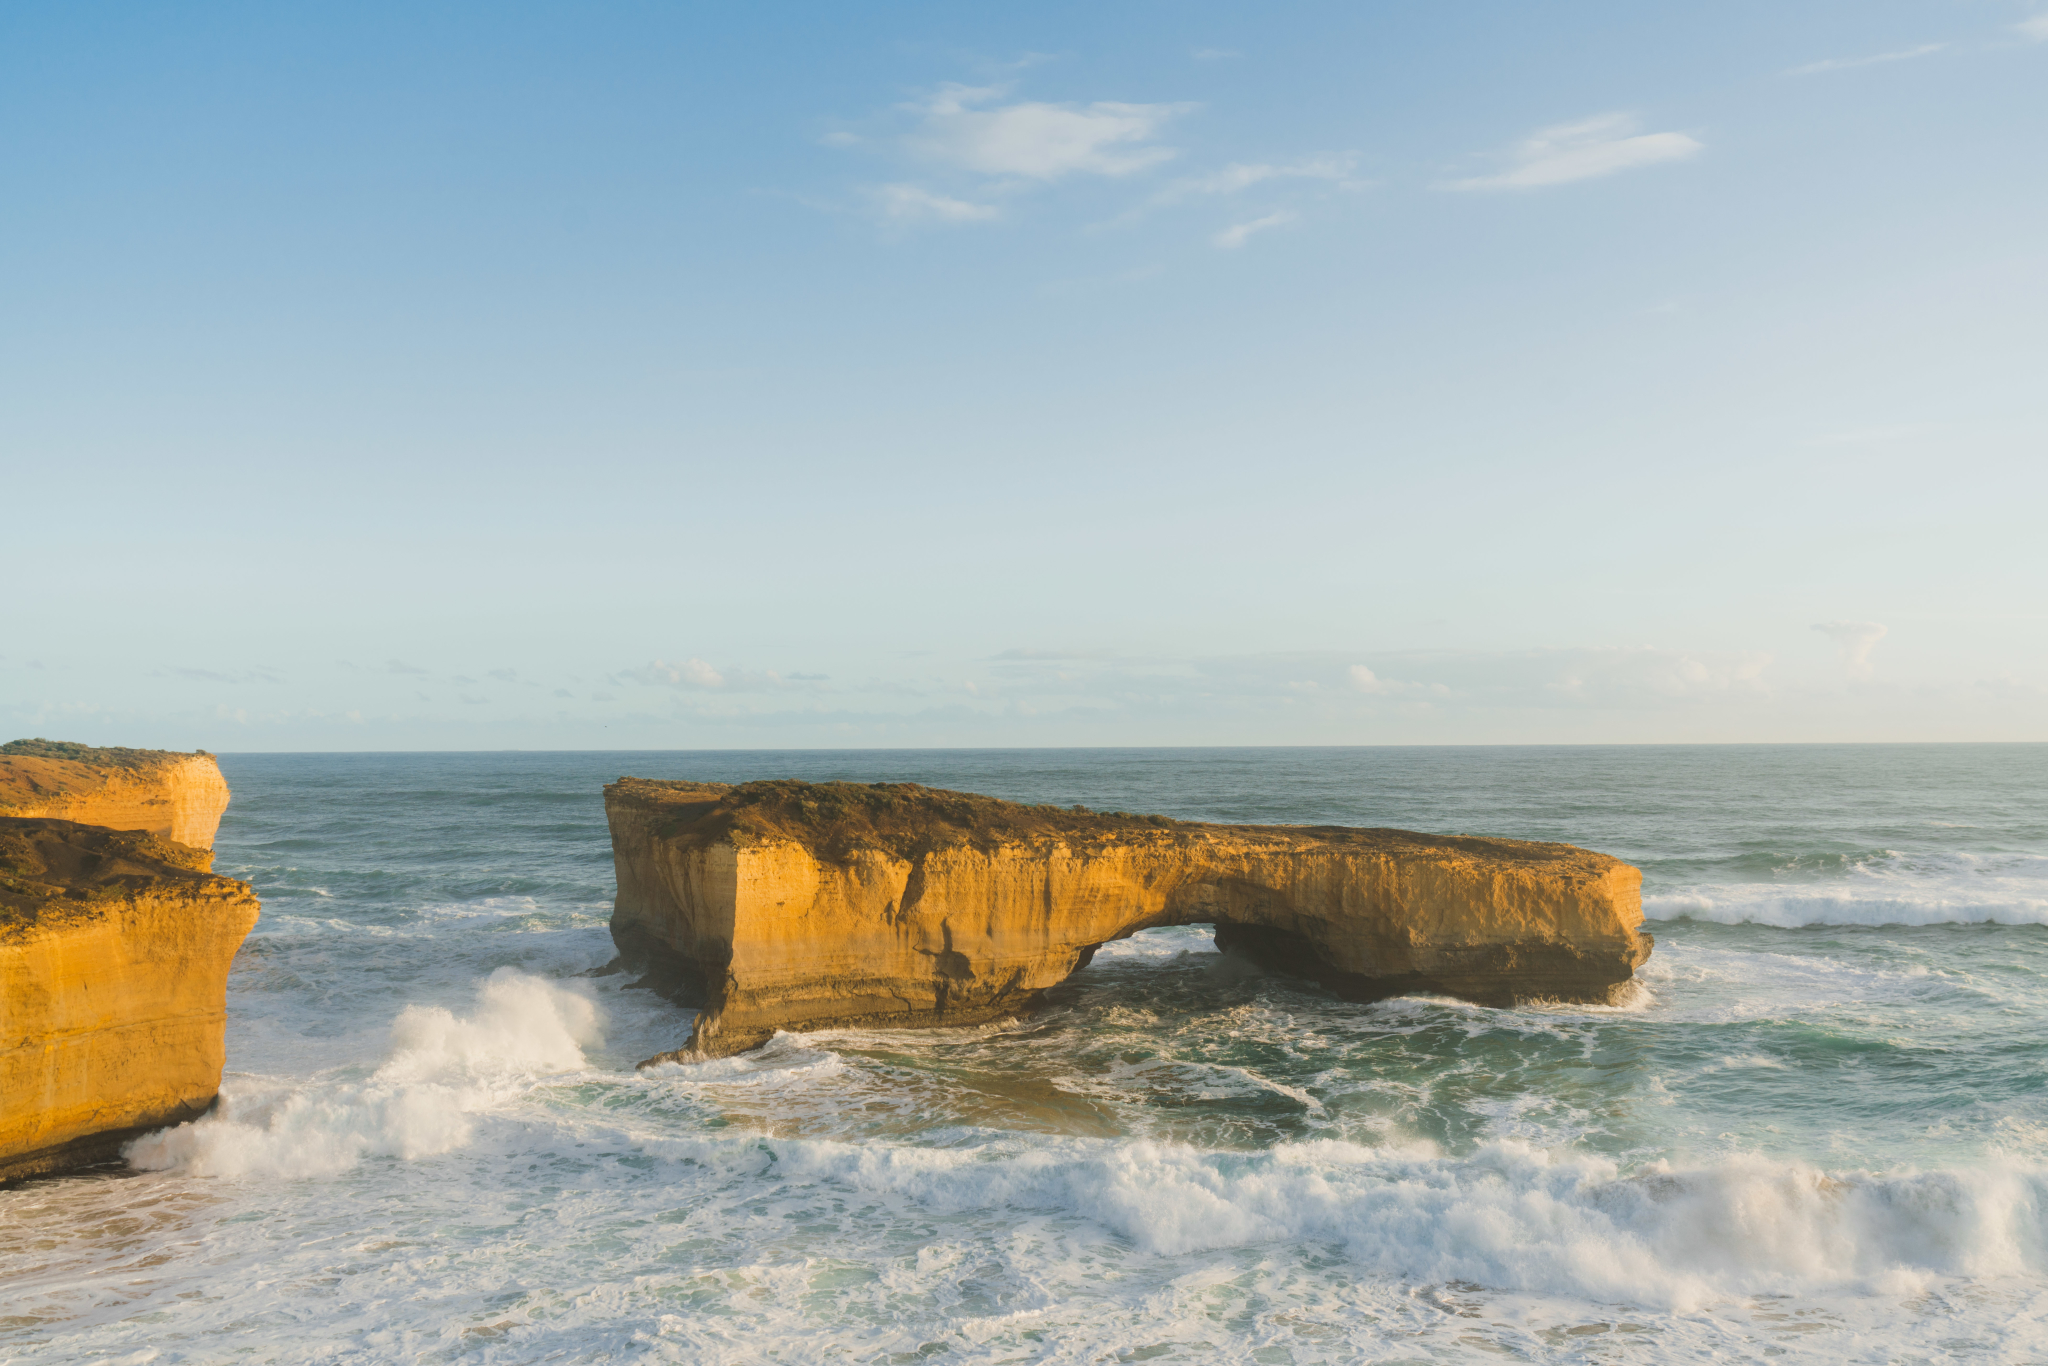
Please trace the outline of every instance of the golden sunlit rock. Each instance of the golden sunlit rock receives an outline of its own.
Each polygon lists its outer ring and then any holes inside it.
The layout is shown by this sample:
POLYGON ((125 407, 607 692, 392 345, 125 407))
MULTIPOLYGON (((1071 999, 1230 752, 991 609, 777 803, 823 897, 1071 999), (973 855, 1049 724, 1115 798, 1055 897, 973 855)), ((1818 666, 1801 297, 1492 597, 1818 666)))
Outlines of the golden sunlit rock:
POLYGON ((141 831, 118 831, 61 820, 0 817, 0 1181, 108 1160, 128 1138, 205 1113, 217 1094, 224 1062, 225 983, 232 958, 258 916, 259 904, 246 883, 210 874, 211 853, 141 831))
POLYGON ((1345 827, 1232 826, 1024 805, 905 784, 759 782, 736 786, 622 779, 605 790, 619 887, 611 929, 621 952, 702 1012, 686 1047, 648 1063, 724 1055, 761 1044, 779 1029, 972 1024, 1027 1010, 1106 942, 1155 926, 1213 922, 1219 946, 1361 1001, 1427 991, 1488 1003, 1608 1000, 1651 952, 1642 932, 1639 870, 1577 846, 1345 827))
POLYGON ((118 830, 143 830, 205 851, 211 849, 220 819, 231 796, 212 754, 97 747, 36 739, 0 744, 0 817, 49 817, 118 830))

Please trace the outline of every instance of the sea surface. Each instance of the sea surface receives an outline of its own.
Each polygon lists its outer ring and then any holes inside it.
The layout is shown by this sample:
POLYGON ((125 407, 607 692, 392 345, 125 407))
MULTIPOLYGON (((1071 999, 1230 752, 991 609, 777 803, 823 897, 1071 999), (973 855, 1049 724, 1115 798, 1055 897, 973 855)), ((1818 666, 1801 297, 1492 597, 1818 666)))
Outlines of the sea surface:
POLYGON ((0 1190, 0 1362, 1292 1363, 1809 1361, 2048 1362, 2048 746, 1892 746, 222 755, 235 798, 220 829, 218 871, 253 882, 265 908, 230 977, 226 1102, 213 1117, 136 1143, 128 1168, 0 1190), (1656 951, 1631 999, 1614 1008, 1488 1009, 1430 997, 1360 1006, 1217 953, 1204 927, 1154 931, 1108 946, 1036 1016, 982 1029, 785 1034, 751 1055, 636 1073, 633 1062, 684 1040, 691 1016, 603 968, 613 877, 600 786, 623 774, 735 781, 761 777, 909 781, 1040 801, 1234 822, 1363 824, 1577 842, 1640 864, 1656 951))

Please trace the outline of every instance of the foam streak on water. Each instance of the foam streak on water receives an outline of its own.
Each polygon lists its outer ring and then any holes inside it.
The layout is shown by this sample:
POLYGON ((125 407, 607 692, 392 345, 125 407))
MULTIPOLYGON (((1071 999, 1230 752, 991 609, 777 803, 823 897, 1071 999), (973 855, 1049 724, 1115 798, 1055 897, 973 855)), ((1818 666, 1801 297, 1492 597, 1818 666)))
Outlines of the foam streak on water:
POLYGON ((255 881, 266 909, 230 980, 230 1070, 216 1114, 135 1143, 126 1173, 28 1183, 0 1197, 0 1361, 1104 1362, 1609 1361, 2041 1361, 2048 1345, 2048 750, 1962 746, 1785 749, 1059 752, 701 755, 231 756, 220 868, 255 881), (616 775, 908 779, 1039 800, 1212 819, 1355 823, 1575 840, 1640 862, 1659 949, 1627 1002, 1500 1011, 1430 997, 1356 1006, 1218 954, 1206 929, 1184 926, 1108 946, 1036 1016, 971 1029, 784 1034, 751 1055, 635 1073, 630 1064, 683 1038, 689 1015, 607 975, 610 861, 597 787, 616 775))

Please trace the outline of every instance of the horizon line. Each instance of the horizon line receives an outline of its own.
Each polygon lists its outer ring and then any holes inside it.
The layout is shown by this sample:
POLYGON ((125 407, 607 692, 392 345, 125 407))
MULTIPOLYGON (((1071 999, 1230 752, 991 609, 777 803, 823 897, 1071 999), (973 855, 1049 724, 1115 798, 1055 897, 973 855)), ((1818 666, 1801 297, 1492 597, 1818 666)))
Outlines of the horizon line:
POLYGON ((1040 752, 1346 750, 1497 749, 1692 749, 1711 748, 2048 746, 2048 740, 1860 740, 1517 742, 1421 742, 1402 744, 1250 744, 1050 745, 1028 746, 972 745, 772 746, 571 748, 361 749, 203 750, 218 757, 280 755, 630 754, 854 753, 1025 753, 1040 752))

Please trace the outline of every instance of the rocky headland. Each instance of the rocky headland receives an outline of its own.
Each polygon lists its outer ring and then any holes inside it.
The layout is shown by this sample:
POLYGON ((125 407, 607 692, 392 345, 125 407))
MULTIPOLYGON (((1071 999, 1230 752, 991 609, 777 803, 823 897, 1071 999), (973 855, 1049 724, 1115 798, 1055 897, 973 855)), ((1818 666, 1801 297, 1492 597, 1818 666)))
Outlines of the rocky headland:
POLYGON ((611 931, 623 957, 701 1013, 685 1047, 642 1064, 720 1056, 762 1044, 778 1029, 972 1024, 1028 1010, 1107 942, 1159 925, 1214 923, 1218 946, 1362 1002, 1424 991, 1496 1005, 1535 1000, 1606 1002, 1648 957, 1653 941, 1641 932, 1640 871, 1611 857, 1568 845, 1358 828, 1224 825, 1026 805, 906 784, 759 782, 736 786, 623 779, 605 789, 618 883, 611 931))
POLYGON ((109 1161, 132 1137, 204 1114, 218 1092, 224 1060, 225 984, 231 960, 258 916, 259 905, 248 884, 211 874, 211 841, 228 792, 211 757, 22 741, 0 748, 0 1081, 0 1181, 109 1161), (39 810, 88 812, 98 823, 19 812, 39 810), (195 837, 197 844, 169 838, 168 830, 195 837))
POLYGON ((231 794, 213 756, 202 751, 191 754, 123 748, 102 748, 67 742, 32 739, 0 744, 0 817, 49 817, 118 830, 140 830, 209 851, 231 794))

